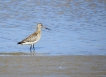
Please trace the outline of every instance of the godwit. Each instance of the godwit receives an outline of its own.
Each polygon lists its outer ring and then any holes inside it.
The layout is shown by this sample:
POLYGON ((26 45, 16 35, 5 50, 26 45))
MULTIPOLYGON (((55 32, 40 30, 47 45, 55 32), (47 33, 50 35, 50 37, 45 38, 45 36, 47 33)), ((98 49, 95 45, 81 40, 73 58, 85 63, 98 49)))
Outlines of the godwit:
POLYGON ((41 36, 41 28, 44 28, 50 30, 50 29, 45 27, 40 23, 38 23, 37 26, 37 31, 36 31, 32 34, 30 35, 26 38, 20 42, 16 43, 18 44, 25 45, 31 45, 30 47, 30 51, 32 54, 32 49, 33 47, 33 52, 35 52, 34 44, 38 42, 40 40, 41 36))

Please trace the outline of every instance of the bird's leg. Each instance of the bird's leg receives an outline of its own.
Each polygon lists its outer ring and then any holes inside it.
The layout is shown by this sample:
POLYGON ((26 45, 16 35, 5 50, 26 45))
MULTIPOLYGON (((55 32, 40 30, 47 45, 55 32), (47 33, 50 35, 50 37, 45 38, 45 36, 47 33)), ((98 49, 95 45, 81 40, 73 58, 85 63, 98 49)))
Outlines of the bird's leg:
POLYGON ((32 52, 35 52, 35 48, 33 43, 33 49, 34 51, 32 52))
POLYGON ((30 51, 32 54, 31 48, 32 50, 32 44, 30 47, 30 51))

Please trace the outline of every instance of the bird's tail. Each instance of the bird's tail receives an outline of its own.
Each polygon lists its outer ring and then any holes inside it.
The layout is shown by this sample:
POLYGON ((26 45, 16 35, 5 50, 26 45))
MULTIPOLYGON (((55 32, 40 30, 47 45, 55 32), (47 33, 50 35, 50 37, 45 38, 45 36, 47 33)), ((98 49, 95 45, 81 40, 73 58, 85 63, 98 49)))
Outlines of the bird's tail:
POLYGON ((22 44, 24 42, 19 42, 16 44, 22 44))

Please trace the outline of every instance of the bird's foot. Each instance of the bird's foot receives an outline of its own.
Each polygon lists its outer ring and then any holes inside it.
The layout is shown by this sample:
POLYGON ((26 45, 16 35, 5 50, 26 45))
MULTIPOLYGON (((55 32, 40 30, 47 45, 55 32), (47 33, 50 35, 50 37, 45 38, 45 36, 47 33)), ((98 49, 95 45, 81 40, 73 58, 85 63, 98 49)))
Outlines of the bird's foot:
POLYGON ((33 55, 35 54, 35 51, 30 51, 32 56, 33 55))

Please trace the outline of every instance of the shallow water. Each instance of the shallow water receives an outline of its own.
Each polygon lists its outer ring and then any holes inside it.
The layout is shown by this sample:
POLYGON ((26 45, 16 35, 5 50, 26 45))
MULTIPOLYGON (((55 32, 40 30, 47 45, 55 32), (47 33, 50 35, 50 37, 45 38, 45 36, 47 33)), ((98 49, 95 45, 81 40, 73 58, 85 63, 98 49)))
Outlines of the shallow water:
POLYGON ((36 0, 21 0, 23 1, 17 0, 4 0, 0 1, 0 36, 0 52, 29 52, 29 46, 25 46, 17 45, 17 41, 18 42, 25 38, 36 30, 36 26, 39 22, 43 24, 45 26, 51 29, 50 31, 43 29, 42 32, 42 37, 40 41, 35 45, 37 54, 38 53, 44 53, 66 55, 106 55, 106 0, 59 0, 46 0, 42 1, 36 0))

